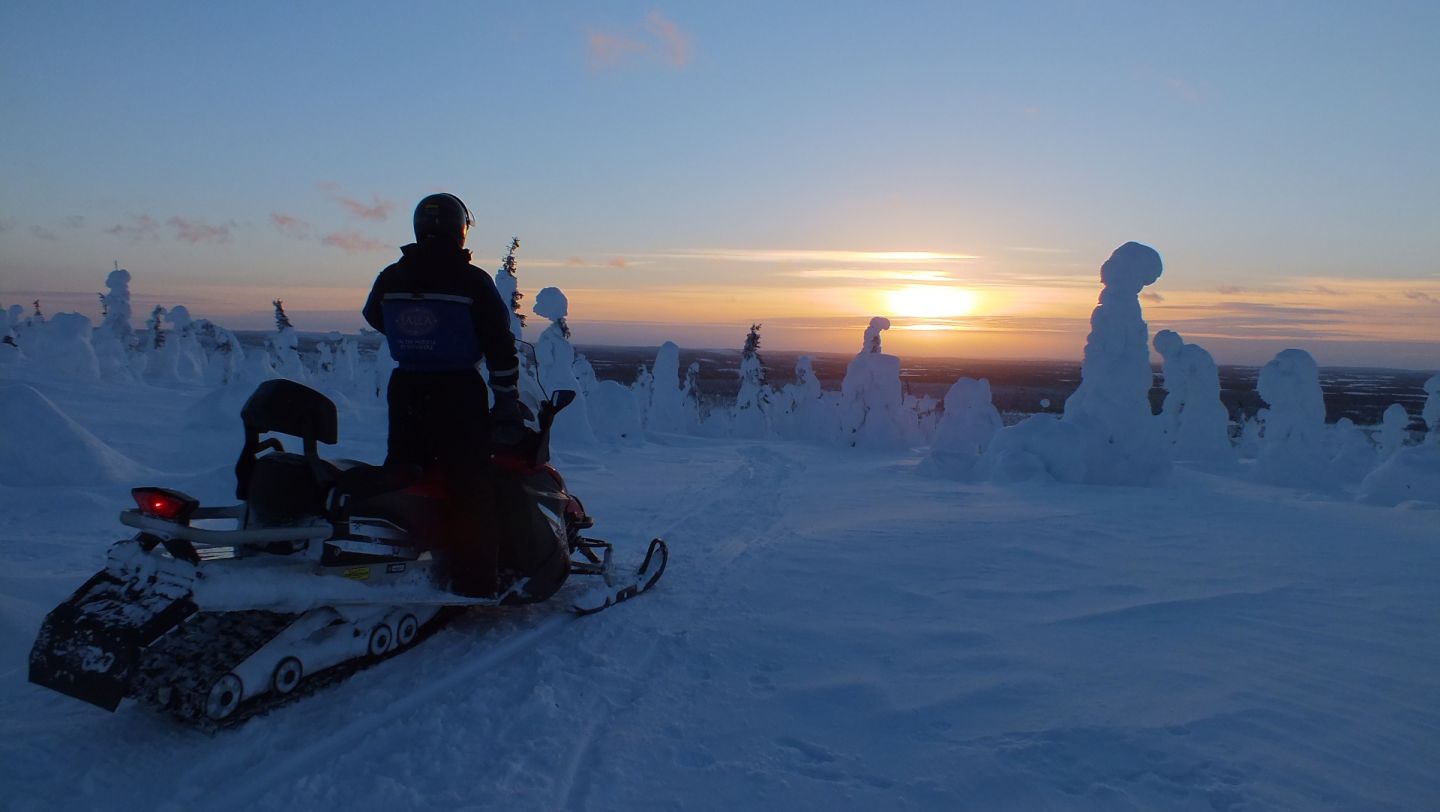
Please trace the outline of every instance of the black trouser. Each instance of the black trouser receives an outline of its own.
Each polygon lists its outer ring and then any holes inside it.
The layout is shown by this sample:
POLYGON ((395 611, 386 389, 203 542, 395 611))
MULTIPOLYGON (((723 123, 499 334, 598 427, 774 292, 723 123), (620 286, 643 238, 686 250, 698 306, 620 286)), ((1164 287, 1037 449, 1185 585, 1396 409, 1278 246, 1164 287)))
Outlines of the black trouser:
POLYGON ((416 464, 442 475, 450 493, 444 509, 443 523, 445 530, 441 552, 447 560, 452 590, 470 595, 490 595, 496 593, 497 547, 497 519, 490 459, 488 392, 482 377, 474 369, 457 372, 417 372, 397 369, 392 372, 388 386, 389 426, 387 463, 416 464))

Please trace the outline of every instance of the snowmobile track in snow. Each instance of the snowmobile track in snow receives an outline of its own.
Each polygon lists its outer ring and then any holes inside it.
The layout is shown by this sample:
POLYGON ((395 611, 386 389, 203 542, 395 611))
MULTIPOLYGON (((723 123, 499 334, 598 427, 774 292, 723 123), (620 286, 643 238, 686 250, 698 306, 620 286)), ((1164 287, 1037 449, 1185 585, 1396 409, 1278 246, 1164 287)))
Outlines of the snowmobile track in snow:
POLYGON ((218 810, 248 810, 269 791, 292 782, 329 758, 349 750, 356 742, 392 721, 418 710, 436 698, 452 691, 458 686, 509 660, 556 633, 578 618, 568 613, 558 613, 541 621, 531 628, 508 636, 482 655, 459 665, 449 673, 411 691, 357 720, 333 729, 297 748, 276 755, 273 766, 262 766, 235 776, 234 785, 227 790, 213 789, 210 794, 216 802, 211 808, 218 810))

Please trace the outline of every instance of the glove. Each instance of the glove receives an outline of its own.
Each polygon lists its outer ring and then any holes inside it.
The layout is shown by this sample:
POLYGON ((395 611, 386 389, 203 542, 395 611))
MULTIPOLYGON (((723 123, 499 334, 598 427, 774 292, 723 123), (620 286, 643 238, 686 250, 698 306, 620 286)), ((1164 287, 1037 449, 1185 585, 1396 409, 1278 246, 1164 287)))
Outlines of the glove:
POLYGON ((525 431, 525 407, 515 395, 497 395, 490 415, 490 430, 492 443, 501 446, 515 446, 523 440, 525 431))

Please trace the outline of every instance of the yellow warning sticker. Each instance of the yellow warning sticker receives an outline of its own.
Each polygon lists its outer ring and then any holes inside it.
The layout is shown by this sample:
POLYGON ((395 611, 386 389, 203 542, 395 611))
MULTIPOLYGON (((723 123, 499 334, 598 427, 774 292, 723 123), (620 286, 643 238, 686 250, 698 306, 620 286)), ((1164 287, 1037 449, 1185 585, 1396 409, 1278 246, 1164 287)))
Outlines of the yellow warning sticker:
POLYGON ((354 567, 346 570, 342 573, 344 577, 353 580, 367 580, 370 576, 370 567, 354 567))

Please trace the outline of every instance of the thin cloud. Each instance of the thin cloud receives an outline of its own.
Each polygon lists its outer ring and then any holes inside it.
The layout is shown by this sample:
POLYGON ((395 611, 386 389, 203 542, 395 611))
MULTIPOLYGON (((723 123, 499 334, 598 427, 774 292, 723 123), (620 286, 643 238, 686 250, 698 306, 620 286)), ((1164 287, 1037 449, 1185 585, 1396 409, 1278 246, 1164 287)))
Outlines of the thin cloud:
POLYGON ((290 215, 279 213, 270 213, 272 225, 281 233, 287 236, 303 240, 309 238, 311 227, 310 223, 290 215))
POLYGON ((694 52, 693 38, 677 24, 657 11, 651 11, 638 30, 614 31, 586 30, 586 63, 592 71, 604 70, 617 68, 636 60, 647 59, 666 63, 677 69, 685 68, 693 58, 694 52))
POLYGON ((1005 250, 1026 253, 1054 254, 1059 255, 1076 253, 1075 249, 1028 246, 1008 246, 1005 250))
POLYGON ((1236 295, 1246 293, 1246 289, 1236 286, 1223 286, 1216 289, 1219 293, 1227 295, 1236 295))
POLYGON ((133 217, 129 224, 118 224, 106 230, 106 233, 127 238, 134 242, 149 241, 157 240, 159 236, 159 223, 148 214, 133 217))
POLYGON ((58 235, 53 231, 40 225, 35 225, 31 227, 31 234, 40 239, 50 241, 58 241, 58 235))
POLYGON ((377 195, 372 195, 373 205, 368 205, 349 197, 340 196, 336 199, 354 215, 363 219, 375 221, 383 221, 387 219, 391 210, 396 206, 394 201, 383 200, 377 195))
POLYGON ((580 267, 586 264, 585 260, 582 257, 573 255, 568 257, 564 260, 564 265, 571 267, 580 267))
POLYGON ((1163 303, 1165 300, 1161 294, 1151 291, 1145 291, 1140 294, 1139 298, 1148 301, 1156 303, 1163 303))
POLYGON ((918 270, 853 269, 808 269, 781 272, 777 275, 810 279, 841 279, 867 281, 929 282, 945 283, 958 281, 954 276, 944 271, 918 270))
POLYGON ((1440 298, 1422 291, 1415 290, 1407 291, 1403 294, 1405 298, 1427 304, 1440 304, 1440 298))
POLYGON ((372 194, 372 203, 367 204, 351 196, 345 194, 340 184, 330 181, 322 181, 317 183, 317 188, 328 195, 333 200, 348 210, 353 215, 362 219, 374 221, 385 221, 397 203, 380 198, 378 194, 372 194))
POLYGON ((63 226, 70 229, 80 229, 84 227, 86 220, 84 216, 78 215, 72 215, 65 218, 62 223, 63 226))
POLYGON ((176 239, 180 241, 192 244, 213 244, 231 242, 230 224, 213 225, 176 216, 168 220, 167 224, 174 230, 176 239))
POLYGON ((587 33, 587 63, 592 70, 602 70, 618 67, 634 57, 648 53, 650 49, 647 44, 625 36, 592 30, 587 33))
POLYGON ((623 269, 627 267, 628 263, 626 259, 622 257, 614 257, 607 261, 607 266, 612 268, 623 269))
POLYGON ((325 236, 321 241, 326 245, 338 248, 348 253, 372 252, 388 250, 392 247, 385 243, 365 236, 356 232, 337 232, 325 236))
POLYGON ((1164 81, 1166 89, 1173 95, 1189 104, 1196 105, 1203 103, 1208 95, 1207 91, 1181 79, 1171 78, 1164 81))
POLYGON ((680 249, 651 255, 658 258, 671 259, 714 260, 778 263, 791 262, 799 263, 818 262, 877 264, 905 263, 909 264, 962 262, 980 259, 975 255, 922 251, 866 251, 811 249, 680 249))
POLYGON ((691 37, 677 26, 673 21, 666 18, 657 11, 652 10, 647 18, 645 29, 660 41, 661 51, 667 60, 675 67, 682 68, 690 62, 693 52, 691 37))

